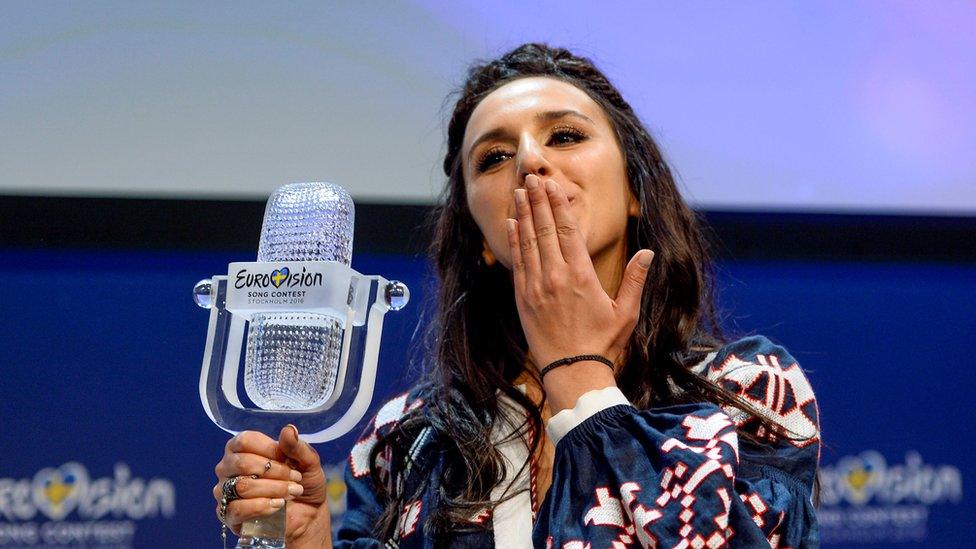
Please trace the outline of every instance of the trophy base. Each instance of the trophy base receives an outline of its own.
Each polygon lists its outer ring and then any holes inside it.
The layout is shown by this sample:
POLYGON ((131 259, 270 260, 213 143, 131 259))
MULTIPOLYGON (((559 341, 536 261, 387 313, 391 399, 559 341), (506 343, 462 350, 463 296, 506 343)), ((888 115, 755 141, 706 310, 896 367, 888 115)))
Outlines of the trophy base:
POLYGON ((240 538, 236 547, 240 549, 285 549, 285 533, 286 509, 283 507, 271 515, 248 521, 243 524, 240 538))
POLYGON ((285 544, 284 539, 278 538, 265 538, 250 536, 247 536, 240 538, 236 547, 239 549, 243 548, 252 549, 285 549, 285 544))

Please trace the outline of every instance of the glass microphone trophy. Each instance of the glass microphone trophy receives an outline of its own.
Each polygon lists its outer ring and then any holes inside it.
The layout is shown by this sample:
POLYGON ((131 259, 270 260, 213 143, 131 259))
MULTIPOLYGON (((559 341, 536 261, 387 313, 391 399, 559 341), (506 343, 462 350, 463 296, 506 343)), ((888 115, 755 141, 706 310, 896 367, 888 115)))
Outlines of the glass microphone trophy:
MULTIPOLYGON (((384 316, 388 310, 400 310, 409 300, 409 289, 398 281, 360 274, 350 267, 353 241, 354 205, 348 193, 338 185, 314 182, 285 185, 274 191, 267 204, 256 262, 230 263, 227 274, 200 281, 193 289, 195 303, 211 311, 199 387, 202 403, 210 419, 225 431, 235 434, 244 430, 256 430, 275 438, 286 424, 294 424, 305 441, 314 443, 333 440, 349 432, 363 418, 372 398, 384 316), (244 391, 255 407, 245 406, 238 391, 241 349, 245 351, 243 378, 244 391)), ((273 515, 244 523, 237 547, 284 548, 285 506, 273 515)))

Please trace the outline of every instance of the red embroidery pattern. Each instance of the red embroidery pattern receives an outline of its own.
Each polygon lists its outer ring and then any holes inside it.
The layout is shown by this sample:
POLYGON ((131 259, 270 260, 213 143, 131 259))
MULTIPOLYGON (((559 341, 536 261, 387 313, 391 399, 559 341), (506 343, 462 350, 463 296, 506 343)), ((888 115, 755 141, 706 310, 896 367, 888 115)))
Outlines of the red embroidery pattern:
POLYGON ((471 517, 470 521, 475 524, 486 524, 488 519, 492 516, 492 508, 486 507, 471 517))
MULTIPOLYGON (((538 471, 539 465, 537 452, 534 452, 530 459, 530 466, 529 470, 530 482, 530 496, 532 516, 532 522, 535 522, 539 505, 538 498, 537 485, 538 471)), ((537 436, 535 424, 529 423, 528 444, 527 448, 531 450, 537 436)))
POLYGON ((765 534, 771 549, 789 549, 779 545, 781 538, 780 528, 783 524, 785 519, 785 512, 779 512, 776 516, 775 524, 770 524, 770 521, 764 516, 770 509, 766 502, 756 493, 738 495, 750 513, 753 521, 765 534))
POLYGON ((648 529, 649 525, 663 516, 662 512, 656 509, 650 509, 637 501, 636 494, 642 489, 637 482, 625 482, 618 488, 622 498, 618 499, 610 495, 609 488, 601 487, 596 489, 597 504, 592 507, 584 516, 584 524, 590 524, 614 527, 622 531, 612 545, 629 546, 636 539, 645 547, 657 547, 658 539, 650 533, 648 529))
MULTIPOLYGON (((387 432, 391 429, 408 413, 423 405, 422 399, 417 399, 407 405, 408 393, 403 393, 387 402, 381 407, 372 421, 373 428, 354 445, 350 453, 349 460, 350 471, 354 477, 358 478, 369 474, 369 456, 373 448, 379 439, 379 430, 387 432)), ((380 456, 380 463, 386 468, 385 472, 388 478, 389 472, 390 455, 380 456)))
MULTIPOLYGON (((712 364, 707 377, 718 382, 724 387, 736 393, 763 413, 766 418, 783 428, 789 436, 783 437, 796 447, 804 447, 819 441, 819 421, 815 395, 808 380, 796 362, 783 367, 775 354, 759 354, 752 363, 730 354, 721 364, 712 364)), ((781 434, 768 432, 761 424, 749 429, 750 416, 738 409, 726 409, 740 428, 744 427, 761 439, 776 442, 781 434)))
MULTIPOLYGON (((562 545, 562 549, 592 549, 590 543, 579 540, 571 540, 566 542, 562 545)), ((552 536, 547 537, 547 542, 546 549, 553 549, 553 544, 554 542, 552 536)))
POLYGON ((617 538, 611 543, 614 548, 627 547, 635 541, 644 547, 657 547, 659 542, 649 529, 652 524, 663 516, 668 505, 680 505, 677 515, 680 522, 678 548, 705 548, 716 549, 726 545, 732 534, 729 524, 729 512, 731 505, 730 487, 734 480, 733 463, 738 461, 738 445, 734 424, 726 414, 719 412, 707 417, 687 416, 681 424, 685 429, 685 442, 674 438, 665 441, 661 448, 663 455, 679 450, 702 455, 706 459, 695 467, 681 461, 663 469, 660 485, 661 493, 654 501, 655 506, 649 507, 636 499, 642 487, 636 482, 624 482, 618 487, 619 499, 613 496, 608 486, 595 488, 595 503, 584 516, 584 524, 611 527, 619 530, 617 538), (724 477, 715 490, 718 500, 722 502, 721 510, 708 520, 695 522, 697 494, 710 476, 718 474, 724 477), (696 523, 698 528, 714 525, 703 532, 695 531, 696 523), (703 441, 702 446, 689 444, 689 442, 703 441))
POLYGON ((399 517, 396 533, 396 538, 400 540, 405 539, 416 531, 416 527, 419 521, 420 514, 422 509, 422 501, 417 501, 405 505, 399 517))

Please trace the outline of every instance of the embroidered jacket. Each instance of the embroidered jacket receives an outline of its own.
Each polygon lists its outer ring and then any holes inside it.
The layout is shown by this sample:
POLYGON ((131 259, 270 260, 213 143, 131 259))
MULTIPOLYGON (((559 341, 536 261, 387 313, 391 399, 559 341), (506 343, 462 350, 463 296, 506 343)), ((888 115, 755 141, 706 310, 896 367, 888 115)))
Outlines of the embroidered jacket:
POLYGON ((368 456, 375 443, 405 415, 424 404, 407 393, 385 403, 350 454, 345 478, 348 490, 348 506, 341 528, 336 532, 335 545, 341 548, 410 547, 537 547, 583 549, 639 547, 817 547, 818 529, 811 495, 819 457, 820 442, 817 404, 810 384, 794 359, 783 349, 759 335, 728 344, 693 369, 738 394, 789 433, 767 431, 736 409, 725 410, 709 402, 638 410, 631 405, 616 386, 583 394, 573 409, 561 411, 551 418, 546 429, 556 447, 552 484, 540 508, 534 510, 535 467, 521 468, 527 457, 527 441, 499 435, 493 439, 507 463, 507 475, 493 493, 493 498, 525 488, 519 495, 471 517, 472 522, 484 525, 484 530, 434 540, 422 528, 436 502, 442 465, 432 431, 422 431, 410 452, 422 474, 404 473, 393 478, 385 468, 391 456, 380 456, 378 463, 384 482, 402 482, 407 494, 424 485, 421 498, 403 505, 393 539, 380 541, 372 537, 371 530, 382 509, 370 476, 368 456), (753 434, 763 444, 749 443, 738 438, 736 429, 753 434))

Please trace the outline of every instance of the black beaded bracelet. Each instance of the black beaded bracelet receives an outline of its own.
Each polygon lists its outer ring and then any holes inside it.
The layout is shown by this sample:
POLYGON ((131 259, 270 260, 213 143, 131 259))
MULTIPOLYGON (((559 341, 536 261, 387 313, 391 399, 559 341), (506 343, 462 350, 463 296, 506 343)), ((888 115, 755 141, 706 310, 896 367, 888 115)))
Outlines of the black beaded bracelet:
POLYGON ((549 371, 557 367, 562 366, 581 361, 590 360, 602 362, 612 369, 614 369, 614 365, 612 361, 602 356, 589 354, 591 355, 579 355, 563 358, 552 362, 542 369, 540 373, 540 379, 544 377, 549 371))

